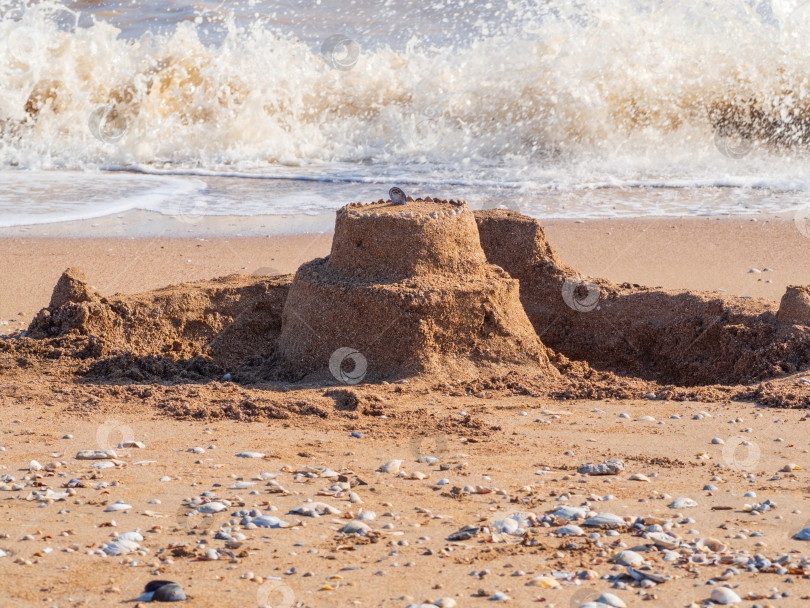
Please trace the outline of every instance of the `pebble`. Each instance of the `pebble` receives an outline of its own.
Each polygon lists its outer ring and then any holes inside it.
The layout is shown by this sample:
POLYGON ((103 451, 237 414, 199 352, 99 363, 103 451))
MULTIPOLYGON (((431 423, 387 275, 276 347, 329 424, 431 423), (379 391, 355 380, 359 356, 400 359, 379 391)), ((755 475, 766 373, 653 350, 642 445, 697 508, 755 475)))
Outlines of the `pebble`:
POLYGON ((492 601, 507 601, 511 600, 511 597, 504 593, 499 591, 497 591, 492 595, 491 600, 492 601))
POLYGON ((621 472, 625 469, 625 464, 623 460, 619 459, 611 459, 599 464, 587 463, 579 466, 577 470, 578 473, 586 475, 600 476, 605 475, 615 475, 621 472))
POLYGON ((596 601, 598 604, 602 604, 616 608, 626 608, 625 602, 615 595, 608 593, 604 593, 598 597, 596 601))
POLYGON ((584 532, 581 527, 574 525, 570 524, 561 527, 556 530, 556 534, 561 535, 580 536, 584 536, 584 532))
POLYGON ((722 438, 718 438, 716 437, 711 440, 711 443, 717 445, 721 445, 725 444, 725 442, 722 438))
POLYGON ((810 526, 803 528, 797 533, 793 536, 793 539, 802 541, 806 541, 810 540, 810 526))
POLYGON ((104 512, 110 512, 125 511, 133 508, 131 505, 127 504, 122 501, 118 501, 108 506, 104 510, 104 512))

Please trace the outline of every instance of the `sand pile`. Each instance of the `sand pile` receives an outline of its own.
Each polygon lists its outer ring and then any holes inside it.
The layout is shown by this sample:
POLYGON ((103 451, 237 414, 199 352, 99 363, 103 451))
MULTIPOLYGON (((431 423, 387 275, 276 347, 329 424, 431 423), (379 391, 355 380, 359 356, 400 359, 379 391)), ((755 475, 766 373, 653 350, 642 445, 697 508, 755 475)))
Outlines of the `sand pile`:
MULTIPOLYGON (((51 339, 54 344, 81 358, 97 359, 118 355, 116 363, 125 378, 138 361, 143 368, 142 379, 153 377, 170 380, 177 367, 173 362, 205 356, 222 368, 233 366, 252 356, 270 353, 281 329, 281 313, 291 277, 255 277, 235 276, 169 287, 141 294, 102 298, 89 287, 81 270, 72 268, 65 271, 55 287, 50 306, 40 312, 30 325, 28 335, 36 340, 51 339)), ((109 365, 109 375, 114 375, 115 365, 109 365)))
POLYGON ((40 312, 29 327, 28 338, 3 345, 23 350, 39 361, 79 359, 75 373, 103 381, 178 382, 230 379, 243 383, 302 379, 334 385, 335 378, 393 379, 428 373, 436 383, 453 377, 484 378, 512 373, 504 390, 578 398, 589 395, 632 396, 650 391, 668 394, 666 386, 695 387, 706 385, 745 385, 801 371, 810 365, 810 288, 789 287, 778 310, 774 303, 706 292, 672 291, 586 278, 561 263, 546 240, 541 223, 513 212, 493 210, 472 213, 464 203, 424 200, 397 206, 382 202, 339 210, 331 255, 302 265, 294 277, 237 276, 174 286, 131 296, 101 297, 77 268, 68 269, 57 283, 49 307, 40 312))
POLYGON ((541 373, 556 374, 520 303, 518 283, 499 267, 488 264, 481 246, 474 216, 464 202, 423 200, 397 205, 382 201, 368 205, 353 204, 338 211, 331 255, 302 265, 294 277, 285 305, 277 351, 281 364, 297 374, 325 373, 341 352, 355 352, 354 365, 364 365, 369 378, 404 377, 424 372, 471 373, 482 363, 528 364, 541 373))
POLYGON ((520 282, 521 301, 538 335, 548 347, 572 359, 589 362, 596 369, 686 386, 709 384, 743 384, 798 371, 810 364, 810 328, 792 324, 810 321, 810 292, 805 288, 790 288, 783 299, 778 318, 772 303, 707 292, 669 291, 628 284, 617 285, 606 280, 582 277, 573 269, 561 263, 548 243, 540 223, 518 213, 502 210, 475 212, 482 245, 489 261, 500 266, 520 282))

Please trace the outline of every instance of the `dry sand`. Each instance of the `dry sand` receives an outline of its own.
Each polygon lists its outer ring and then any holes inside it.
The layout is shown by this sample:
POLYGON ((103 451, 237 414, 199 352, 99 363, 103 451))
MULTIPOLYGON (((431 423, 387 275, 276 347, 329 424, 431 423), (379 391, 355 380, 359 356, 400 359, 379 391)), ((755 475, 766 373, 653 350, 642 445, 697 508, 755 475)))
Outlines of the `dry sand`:
MULTIPOLYGON (((446 537, 466 525, 491 523, 517 511, 531 511, 542 517, 560 504, 588 506, 599 513, 666 519, 684 542, 713 536, 728 545, 723 561, 735 551, 785 559, 786 571, 746 572, 745 566, 727 580, 746 605, 801 606, 810 600, 810 586, 801 559, 810 544, 790 538, 810 521, 806 420, 802 410, 769 408, 702 394, 703 403, 665 399, 555 399, 522 378, 513 384, 491 383, 491 370, 478 381, 426 377, 340 389, 322 385, 243 386, 229 382, 123 383, 77 376, 73 362, 33 349, 7 351, 0 362, 0 474, 35 483, 0 493, 0 548, 11 554, 0 559, 3 585, 0 606, 130 606, 148 580, 167 579, 181 583, 193 606, 395 606, 453 597, 459 607, 482 606, 499 590, 513 599, 505 605, 575 606, 611 591, 629 605, 684 606, 707 599, 729 565, 666 562, 661 551, 643 552, 655 572, 676 577, 653 587, 615 589, 602 577, 626 570, 607 561, 619 548, 653 543, 630 528, 614 536, 562 538, 551 535, 558 525, 536 528, 525 537, 491 539, 485 530, 467 541, 451 542, 446 537), (207 492, 233 503, 224 513, 257 508, 299 525, 286 529, 235 529, 247 537, 229 548, 213 534, 231 515, 179 517, 184 500, 207 492), (106 558, 93 553, 112 535, 137 529, 143 534, 143 553, 106 558), (141 441, 146 447, 117 450, 119 465, 91 473, 90 462, 74 459, 78 450, 115 448, 123 440, 141 441), (352 538, 336 531, 362 508, 376 513, 372 536, 352 538), (627 468, 614 477, 578 476, 577 465, 621 457, 627 468), (364 504, 351 504, 345 492, 335 496, 335 477, 311 477, 319 466, 331 468, 350 481, 364 504), (312 519, 287 513, 308 499, 329 503, 342 513, 312 519), (38 509, 33 490, 63 492, 72 478, 81 480, 73 495, 38 509), (402 459, 402 471, 426 473, 425 480, 374 471, 390 459, 402 459), (527 584, 534 578, 562 570, 559 589, 527 584), (778 507, 764 513, 746 513, 744 506, 771 499, 778 507), (52 473, 28 471, 30 461, 64 463, 52 473), (261 472, 276 473, 286 493, 271 493, 261 472), (696 508, 671 509, 670 500, 684 496, 697 500, 696 508), (103 511, 118 499, 133 507, 123 513, 103 511), (217 561, 200 560, 210 546, 221 551, 217 561), (262 459, 236 458, 244 450, 265 453, 262 459), (439 458, 437 464, 415 462, 424 453, 439 458), (464 486, 488 488, 486 493, 462 493, 464 486), (252 488, 229 488, 241 480, 256 482, 252 488), (634 473, 646 474, 650 481, 629 481, 634 473), (779 473, 790 462, 804 469, 779 473), (755 600, 784 592, 789 597, 755 600)), ((588 275, 673 289, 726 289, 729 294, 768 298, 775 307, 787 285, 808 283, 810 243, 791 222, 700 219, 547 223, 546 232, 561 261, 588 275)), ((81 267, 100 294, 131 293, 234 273, 290 272, 311 258, 329 253, 330 238, 322 235, 256 239, 9 239, 0 241, 0 319, 21 318, 24 326, 49 301, 54 284, 67 266, 81 267)), ((778 380, 803 395, 798 373, 778 380)))

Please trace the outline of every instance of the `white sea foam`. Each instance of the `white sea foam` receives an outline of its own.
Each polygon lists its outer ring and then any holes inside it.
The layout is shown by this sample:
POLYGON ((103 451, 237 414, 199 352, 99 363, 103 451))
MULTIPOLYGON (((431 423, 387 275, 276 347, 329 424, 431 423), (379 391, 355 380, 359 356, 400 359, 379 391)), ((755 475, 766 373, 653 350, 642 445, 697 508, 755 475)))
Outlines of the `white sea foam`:
MULTIPOLYGON (((780 192, 804 193, 810 181, 805 145, 810 139, 810 50, 804 35, 810 26, 810 3, 721 0, 699 4, 657 0, 617 0, 612 2, 483 4, 458 1, 424 8, 423 3, 326 0, 318 3, 256 1, 224 4, 140 3, 105 6, 49 0, 28 4, 0 0, 0 168, 10 171, 124 169, 156 174, 230 178, 266 178, 341 184, 405 184, 417 188, 467 192, 467 198, 489 204, 520 195, 528 198, 536 215, 555 211, 541 201, 552 190, 737 188, 744 191, 773 190, 777 196, 763 209, 774 210, 780 192), (720 153, 715 140, 742 130, 751 141, 751 151, 739 160, 720 153), (345 37, 332 55, 327 42, 333 34, 345 37)), ((274 197, 274 189, 249 204, 239 198, 241 185, 202 205, 203 214, 289 213, 299 208, 274 197)), ((337 187, 311 203, 307 212, 316 213, 359 197, 337 187)), ((673 213, 686 205, 659 201, 623 206, 634 214, 673 213)), ((559 215, 592 215, 597 212, 587 200, 559 215)), ((18 210, 2 213, 4 226, 37 214, 18 210)), ((106 202, 108 214, 128 205, 120 197, 106 202)), ((62 218, 88 214, 66 204, 62 218)), ((710 205, 701 210, 724 212, 735 205, 710 205)), ((174 202, 183 208, 200 204, 179 197, 174 202)))

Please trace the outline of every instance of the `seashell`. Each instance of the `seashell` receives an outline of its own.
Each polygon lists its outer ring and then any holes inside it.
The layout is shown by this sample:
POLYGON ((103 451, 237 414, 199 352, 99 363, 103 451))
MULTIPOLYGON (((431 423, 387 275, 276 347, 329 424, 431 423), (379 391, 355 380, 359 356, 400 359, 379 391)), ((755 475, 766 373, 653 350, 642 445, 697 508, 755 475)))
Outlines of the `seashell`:
POLYGON ((584 508, 571 506, 558 506, 553 513, 555 516, 571 520, 582 519, 586 518, 588 514, 588 510, 584 508))
POLYGON ((352 520, 340 529, 341 532, 345 534, 359 534, 364 535, 371 531, 370 526, 362 521, 352 520))
POLYGON ((141 442, 137 441, 125 441, 118 444, 117 449, 129 449, 133 448, 137 449, 141 449, 145 448, 145 444, 141 442))
POLYGON ((652 532, 647 534, 647 537, 657 546, 667 549, 676 549, 680 544, 679 540, 667 534, 659 532, 652 532))
POLYGON ((710 596, 712 601, 722 605, 727 605, 742 602, 741 598, 733 591, 726 587, 718 587, 713 589, 710 596))
POLYGON ((255 482, 245 481, 239 481, 229 486, 229 489, 246 489, 254 487, 256 485, 255 482))
POLYGON ((325 503, 319 502, 309 502, 290 510, 290 513, 298 514, 313 517, 329 514, 341 514, 340 510, 325 503))
POLYGON ((266 454, 257 452, 240 452, 234 455, 240 458, 264 458, 266 454))
POLYGON ((288 528, 293 526, 293 524, 287 522, 277 517, 270 515, 263 515, 252 519, 250 523, 263 528, 288 528))
POLYGON ((595 600, 596 605, 601 608, 600 604, 608 606, 615 608, 626 608, 625 602, 615 595, 610 593, 604 593, 595 600))
POLYGON ((575 525, 570 524, 561 527, 557 529, 555 533, 559 535, 582 536, 586 533, 580 527, 575 525))
POLYGON ((637 473, 630 476, 629 480, 635 481, 650 482, 649 478, 642 474, 637 473))
POLYGON ((466 526, 451 534, 447 538, 447 540, 452 541, 461 541, 468 540, 478 535, 480 531, 480 526, 466 526))
POLYGON ((645 560, 641 554, 631 550, 622 550, 610 559, 615 563, 624 566, 641 566, 645 564, 645 560))
POLYGON ((387 473, 397 473, 399 470, 403 460, 391 460, 378 467, 377 471, 387 473))
POLYGON ((681 497, 677 498, 668 505, 670 509, 671 508, 675 509, 690 508, 698 506, 698 503, 692 499, 687 497, 681 497))
POLYGON ((698 548, 717 553, 723 553, 728 549, 728 545, 717 539, 709 537, 700 539, 694 544, 698 548))
POLYGON ((132 506, 121 501, 118 501, 108 506, 104 510, 104 512, 108 512, 125 511, 133 508, 132 506))
POLYGON ((117 458, 117 454, 112 450, 80 450, 75 457, 78 460, 98 460, 113 459, 117 458))
POLYGON ((199 513, 212 514, 217 513, 225 510, 227 507, 226 505, 220 502, 210 502, 212 503, 207 503, 200 506, 196 509, 199 513))
POLYGON ((140 546, 137 541, 117 538, 112 541, 103 544, 101 548, 107 555, 114 556, 122 555, 140 550, 140 546))
POLYGON ((363 521, 372 521, 376 519, 376 514, 372 511, 362 511, 357 515, 355 519, 363 521))
POLYGON ((552 589, 561 589, 562 587, 561 583, 557 580, 552 577, 548 576, 539 576, 530 580, 526 585, 529 586, 535 586, 543 588, 552 589))
POLYGON ((622 526, 626 526, 627 522, 621 517, 617 515, 609 513, 602 514, 598 514, 585 520, 583 524, 584 526, 595 527, 606 527, 610 528, 622 526))

